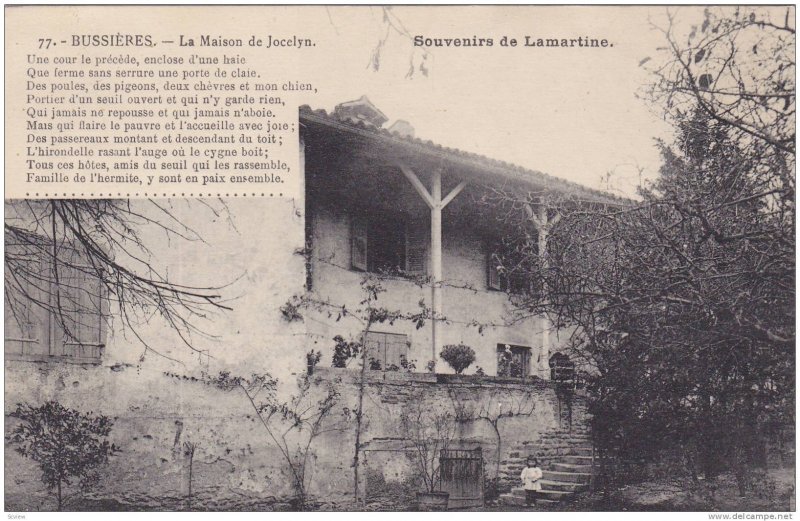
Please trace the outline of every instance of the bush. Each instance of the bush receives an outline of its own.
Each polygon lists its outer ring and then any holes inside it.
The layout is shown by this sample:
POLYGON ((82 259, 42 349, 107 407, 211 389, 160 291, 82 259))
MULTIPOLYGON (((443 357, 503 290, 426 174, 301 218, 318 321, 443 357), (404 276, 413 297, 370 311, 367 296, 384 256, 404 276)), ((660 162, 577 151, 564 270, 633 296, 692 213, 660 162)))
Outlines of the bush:
POLYGON ((81 490, 85 491, 98 482, 98 468, 108 463, 109 458, 120 449, 107 441, 113 424, 107 416, 93 416, 91 412, 86 414, 65 407, 53 400, 41 406, 37 407, 19 403, 11 416, 21 421, 7 438, 8 442, 18 446, 14 449, 23 456, 29 458, 38 463, 42 472, 42 481, 50 492, 55 492, 59 511, 62 507, 62 488, 71 484, 74 479, 78 479, 81 490))
POLYGON ((346 342, 342 336, 336 335, 333 340, 335 341, 334 352, 332 360, 332 365, 336 368, 344 368, 348 366, 349 361, 357 357, 361 349, 361 344, 357 342, 346 342))
POLYGON ((475 353, 472 348, 462 343, 463 344, 452 344, 444 346, 439 356, 444 360, 453 368, 456 374, 460 374, 475 361, 475 353))

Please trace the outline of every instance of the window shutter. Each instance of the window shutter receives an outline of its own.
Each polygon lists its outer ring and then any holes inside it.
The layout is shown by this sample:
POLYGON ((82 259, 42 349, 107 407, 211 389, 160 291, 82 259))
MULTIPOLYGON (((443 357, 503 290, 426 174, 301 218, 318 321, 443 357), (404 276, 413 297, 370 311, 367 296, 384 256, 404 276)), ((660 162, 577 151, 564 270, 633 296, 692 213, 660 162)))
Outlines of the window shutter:
POLYGON ((368 224, 365 218, 358 216, 353 216, 351 223, 351 267, 356 270, 367 271, 367 261, 368 257, 367 242, 368 224))
POLYGON ((409 340, 407 335, 401 334, 377 332, 370 331, 364 335, 364 344, 366 351, 366 360, 368 365, 372 359, 379 363, 381 370, 387 370, 390 366, 402 367, 402 357, 408 357, 409 345, 409 340))
POLYGON ((487 286, 489 289, 501 291, 502 289, 501 275, 498 269, 498 262, 495 253, 490 253, 487 257, 487 286))
MULTIPOLYGON (((54 267, 58 272, 51 282, 52 292, 51 305, 54 311, 52 318, 53 327, 52 332, 53 344, 51 348, 51 355, 77 357, 80 335, 80 324, 81 320, 79 282, 76 276, 76 270, 64 262, 59 261, 54 267)), ((74 257, 65 252, 61 254, 70 262, 74 262, 74 257)))
POLYGON ((428 237, 426 223, 422 218, 411 218, 406 225, 406 265, 405 270, 409 273, 416 275, 427 275, 427 242, 428 237))
MULTIPOLYGON (((53 355, 81 359, 99 359, 104 345, 103 306, 102 282, 96 274, 93 267, 81 259, 77 252, 72 251, 67 254, 66 250, 63 254, 69 264, 59 263, 59 286, 61 313, 68 332, 63 328, 59 317, 53 317, 54 325, 53 355)), ((55 282, 53 292, 55 296, 55 282)))
POLYGON ((13 279, 7 262, 5 266, 6 280, 17 280, 21 288, 7 287, 6 305, 4 307, 4 353, 9 354, 44 355, 48 354, 48 338, 46 328, 46 311, 33 301, 47 301, 47 292, 41 288, 42 284, 33 281, 47 280, 46 269, 41 257, 33 254, 20 245, 6 243, 6 255, 16 257, 16 261, 25 274, 13 279))
POLYGON ((408 339, 406 335, 392 334, 387 334, 386 345, 385 368, 389 368, 393 365, 399 368, 402 367, 402 362, 401 357, 405 356, 407 359, 408 353, 408 339))
POLYGON ((373 363, 379 364, 380 368, 385 369, 386 339, 384 333, 368 332, 364 337, 364 346, 366 353, 366 363, 368 367, 373 363))
POLYGON ((79 269, 77 278, 80 283, 79 308, 82 312, 80 319, 79 339, 81 351, 79 356, 87 358, 98 358, 101 354, 101 349, 104 345, 103 326, 102 282, 95 272, 93 266, 84 266, 79 269))

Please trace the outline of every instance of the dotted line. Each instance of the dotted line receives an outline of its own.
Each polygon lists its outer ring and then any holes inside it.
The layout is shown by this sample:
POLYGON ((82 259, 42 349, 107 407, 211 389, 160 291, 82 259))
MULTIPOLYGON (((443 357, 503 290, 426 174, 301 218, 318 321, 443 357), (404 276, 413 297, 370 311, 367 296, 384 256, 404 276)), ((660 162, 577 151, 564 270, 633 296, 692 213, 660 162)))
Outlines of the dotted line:
MULTIPOLYGON (((33 193, 27 192, 24 196, 29 197, 106 197, 112 198, 119 197, 127 198, 132 197, 184 197, 273 197, 277 194, 271 193, 249 193, 232 193, 234 194, 226 193, 205 193, 201 192, 197 193, 159 193, 155 192, 151 193, 82 193, 38 193, 40 192, 33 193)), ((283 193, 279 193, 278 196, 283 198, 283 193)))

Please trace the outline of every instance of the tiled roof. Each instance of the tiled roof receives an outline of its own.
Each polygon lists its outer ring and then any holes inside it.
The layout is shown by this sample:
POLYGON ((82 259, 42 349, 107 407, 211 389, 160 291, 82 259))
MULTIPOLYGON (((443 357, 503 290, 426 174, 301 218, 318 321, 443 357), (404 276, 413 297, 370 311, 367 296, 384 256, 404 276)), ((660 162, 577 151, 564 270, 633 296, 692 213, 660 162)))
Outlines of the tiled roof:
POLYGON ((315 110, 304 104, 300 109, 300 122, 321 124, 338 131, 353 133, 367 138, 379 140, 386 144, 400 146, 411 152, 426 154, 451 162, 471 167, 490 175, 494 175, 532 185, 539 189, 574 195, 579 198, 595 202, 611 204, 626 204, 630 200, 599 190, 594 189, 537 171, 481 155, 443 146, 430 141, 404 135, 381 128, 372 127, 365 124, 341 120, 321 109, 315 110))

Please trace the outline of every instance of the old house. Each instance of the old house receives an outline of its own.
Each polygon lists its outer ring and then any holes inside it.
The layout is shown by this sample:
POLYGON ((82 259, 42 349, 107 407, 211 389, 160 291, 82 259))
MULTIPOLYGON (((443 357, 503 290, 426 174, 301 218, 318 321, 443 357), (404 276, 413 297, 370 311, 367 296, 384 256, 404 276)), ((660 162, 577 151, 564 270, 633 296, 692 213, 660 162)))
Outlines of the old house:
MULTIPOLYGON (((300 107, 299 130, 303 191, 299 199, 228 199, 221 211, 179 200, 169 200, 170 218, 203 235, 203 241, 181 241, 147 225, 166 217, 144 201, 131 201, 150 252, 149 269, 174 274, 193 287, 220 287, 231 309, 202 315, 206 334, 194 336, 189 350, 170 324, 151 309, 142 309, 134 332, 79 258, 65 277, 51 278, 49 250, 38 257, 25 250, 54 237, 30 215, 30 205, 6 201, 6 278, 14 277, 14 268, 34 275, 7 293, 5 337, 5 409, 7 430, 15 424, 8 416, 16 404, 54 400, 73 408, 114 417, 113 440, 123 451, 113 458, 92 498, 125 508, 173 509, 192 490, 194 508, 261 508, 291 493, 291 480, 278 452, 263 433, 243 397, 198 384, 195 377, 225 371, 236 374, 267 372, 288 383, 306 368, 306 352, 322 352, 315 378, 340 385, 340 408, 353 408, 361 392, 371 396, 364 404, 365 424, 321 436, 314 444, 312 496, 332 501, 352 496, 355 485, 368 497, 382 494, 387 483, 415 483, 414 470, 399 420, 412 400, 423 399, 428 408, 463 414, 452 448, 482 451, 486 473, 506 491, 514 486, 521 458, 527 454, 574 459, 552 463, 550 496, 554 501, 584 486, 590 469, 591 450, 580 393, 565 393, 551 378, 552 360, 562 369, 570 364, 556 355, 564 338, 542 317, 508 320, 513 307, 508 297, 521 282, 498 269, 494 260, 502 244, 502 230, 491 208, 481 204, 482 196, 491 187, 563 194, 594 203, 615 203, 614 197, 533 171, 415 139, 412 125, 401 120, 387 127, 388 118, 365 98, 337 106, 332 114, 300 107), (365 386, 353 365, 333 368, 334 337, 365 343, 370 363, 365 386), (364 281, 370 275, 381 282, 380 307, 404 317, 376 322, 364 332, 364 281), (459 376, 438 356, 448 344, 466 344, 475 351, 476 361, 459 376), (52 298, 53 283, 64 298, 60 319, 35 301, 52 298), (354 453, 362 472, 353 485, 354 453), (187 458, 186 444, 196 447, 187 458)), ((15 510, 50 508, 35 466, 6 444, 6 509, 15 510)), ((545 244, 549 215, 545 208, 531 207, 531 218, 538 222, 540 247, 545 244)), ((73 255, 68 241, 57 241, 56 258, 73 255)))
MULTIPOLYGON (((389 310, 413 311, 422 300, 440 318, 419 329, 410 321, 376 325, 367 335, 367 342, 384 367, 400 364, 401 356, 423 369, 429 361, 437 362, 437 371, 446 372, 451 369, 438 357, 444 345, 462 343, 473 347, 477 358, 469 373, 480 367, 485 374, 517 377, 536 376, 549 380, 551 354, 558 351, 560 338, 543 316, 514 321, 508 295, 522 282, 496 268, 504 231, 497 214, 479 201, 491 189, 562 193, 591 202, 619 204, 612 196, 536 172, 415 139, 413 128, 403 120, 386 127, 387 118, 365 98, 338 106, 332 114, 300 108, 301 140, 305 161, 307 239, 310 255, 307 287, 322 298, 335 297, 335 303, 355 310, 362 297, 358 284, 364 273, 380 273, 387 289, 385 296, 389 310), (503 353, 510 349, 515 363, 504 364, 503 353)), ((341 321, 308 323, 309 335, 324 342, 336 335, 353 336, 359 331, 342 331, 341 321)), ((545 241, 549 217, 542 208, 533 208, 535 218, 541 218, 540 245, 545 241)))

